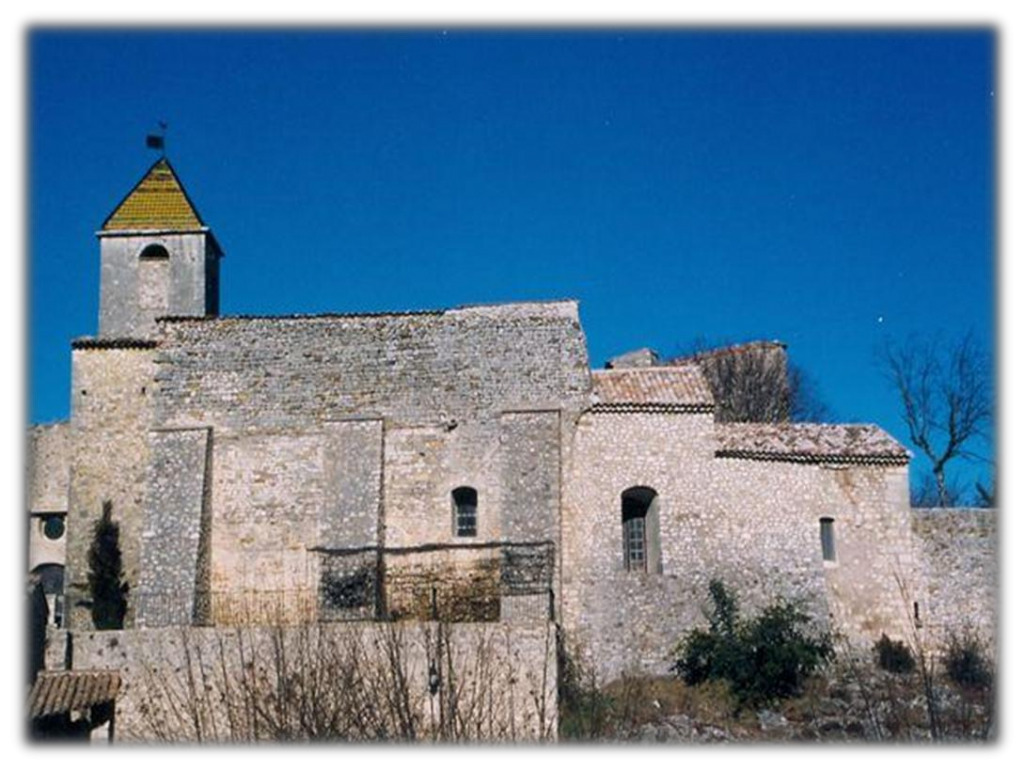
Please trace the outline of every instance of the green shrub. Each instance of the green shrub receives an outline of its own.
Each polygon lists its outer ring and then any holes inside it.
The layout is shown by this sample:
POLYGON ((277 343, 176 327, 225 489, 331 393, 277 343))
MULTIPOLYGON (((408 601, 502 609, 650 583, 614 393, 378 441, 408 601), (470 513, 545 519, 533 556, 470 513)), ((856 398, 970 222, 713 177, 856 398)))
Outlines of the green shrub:
POLYGON ((901 674, 912 672, 915 667, 915 660, 912 652, 908 646, 900 640, 893 641, 885 633, 875 644, 873 648, 878 666, 884 671, 901 674))
POLYGON ((716 579, 709 586, 712 608, 708 616, 709 630, 691 629, 676 648, 677 658, 672 668, 689 686, 716 679, 726 682, 742 706, 755 706, 799 694, 806 678, 833 656, 833 646, 828 634, 815 635, 807 629, 811 618, 792 602, 779 599, 756 616, 746 620, 740 618, 735 594, 716 579))
POLYGON ((948 638, 941 658, 948 678, 965 689, 984 689, 989 687, 993 681, 992 665, 976 632, 967 628, 959 632, 952 632, 948 638))

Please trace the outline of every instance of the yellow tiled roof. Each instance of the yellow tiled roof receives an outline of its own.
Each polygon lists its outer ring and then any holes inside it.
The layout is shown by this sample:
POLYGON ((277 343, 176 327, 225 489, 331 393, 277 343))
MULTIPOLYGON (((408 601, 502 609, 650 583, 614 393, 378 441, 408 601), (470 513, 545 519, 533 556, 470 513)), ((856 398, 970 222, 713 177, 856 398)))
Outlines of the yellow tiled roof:
POLYGON ((165 158, 161 158, 150 169, 107 219, 101 229, 105 231, 130 230, 192 230, 203 227, 203 222, 189 199, 171 166, 165 158))

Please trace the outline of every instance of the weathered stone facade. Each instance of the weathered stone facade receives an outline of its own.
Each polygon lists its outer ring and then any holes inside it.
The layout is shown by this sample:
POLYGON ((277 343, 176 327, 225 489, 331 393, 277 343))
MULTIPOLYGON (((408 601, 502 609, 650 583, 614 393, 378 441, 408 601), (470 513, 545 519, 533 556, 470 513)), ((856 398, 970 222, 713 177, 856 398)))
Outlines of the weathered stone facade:
MULTIPOLYGON (((708 583, 718 577, 738 591, 744 607, 758 607, 781 595, 800 600, 819 623, 833 625, 857 645, 870 644, 883 632, 906 638, 914 601, 920 622, 943 625, 979 593, 991 599, 994 521, 978 515, 912 514, 907 500, 907 452, 876 426, 736 425, 715 422, 716 399, 697 363, 657 366, 654 355, 624 356, 608 371, 592 371, 575 301, 461 307, 444 311, 269 317, 216 317, 219 247, 188 201, 175 197, 176 178, 156 179, 163 213, 146 227, 152 200, 127 199, 101 230, 103 274, 99 336, 73 343, 71 422, 32 430, 29 510, 68 512, 66 595, 76 666, 102 666, 88 605, 87 554, 95 524, 108 505, 120 528, 130 612, 115 665, 133 667, 132 649, 168 640, 175 629, 294 626, 343 621, 456 621, 526 629, 557 622, 606 680, 632 667, 664 674, 673 646, 688 629, 702 623, 708 583), (941 578, 957 573, 954 590, 941 578)), ((979 624, 990 629, 994 603, 977 605, 979 624)))
POLYGON ((990 509, 947 509, 916 509, 912 511, 911 524, 914 540, 914 562, 918 570, 918 590, 914 598, 923 635, 931 644, 941 644, 950 632, 961 633, 966 627, 978 632, 983 642, 995 644, 998 634, 996 619, 998 607, 998 570, 997 511, 990 509))
POLYGON ((68 501, 67 561, 65 590, 71 627, 88 625, 87 560, 94 529, 108 503, 114 520, 119 525, 125 577, 132 588, 139 586, 139 552, 150 445, 148 434, 154 374, 153 357, 155 347, 152 343, 131 341, 124 343, 75 343, 72 352, 72 387, 70 433, 70 477, 68 501))

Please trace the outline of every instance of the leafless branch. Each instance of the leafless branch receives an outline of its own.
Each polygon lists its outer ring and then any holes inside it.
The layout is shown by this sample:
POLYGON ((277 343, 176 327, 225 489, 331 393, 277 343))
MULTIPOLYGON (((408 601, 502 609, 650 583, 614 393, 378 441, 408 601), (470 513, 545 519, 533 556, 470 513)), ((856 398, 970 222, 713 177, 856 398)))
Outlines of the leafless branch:
POLYGON ((943 345, 939 338, 928 340, 913 337, 900 346, 888 340, 877 353, 879 366, 899 396, 903 421, 908 429, 911 441, 929 461, 936 488, 936 501, 939 506, 954 505, 954 492, 947 478, 948 463, 957 458, 974 459, 978 456, 969 446, 976 439, 988 439, 992 416, 991 369, 989 358, 972 334, 967 334, 951 345, 943 345))

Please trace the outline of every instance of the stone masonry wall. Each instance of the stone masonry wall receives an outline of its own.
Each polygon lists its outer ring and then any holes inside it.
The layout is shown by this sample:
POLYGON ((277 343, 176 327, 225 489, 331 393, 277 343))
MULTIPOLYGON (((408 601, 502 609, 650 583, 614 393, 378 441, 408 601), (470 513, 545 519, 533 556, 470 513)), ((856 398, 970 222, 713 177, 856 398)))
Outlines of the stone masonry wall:
POLYGON ((134 603, 136 608, 135 623, 138 627, 188 624, 201 619, 197 613, 196 600, 203 602, 208 585, 202 572, 203 560, 200 552, 204 518, 208 513, 206 464, 209 447, 209 431, 204 429, 153 432, 150 436, 151 463, 148 476, 141 536, 140 578, 134 603))
POLYGON ((967 626, 979 632, 984 642, 995 643, 997 637, 998 575, 997 509, 948 508, 944 509, 912 509, 914 546, 919 573, 919 610, 923 639, 932 647, 941 647, 950 632, 960 632, 967 626))
POLYGON ((667 674, 667 654, 683 630, 699 621, 709 576, 703 560, 704 537, 717 531, 722 522, 711 523, 712 512, 706 509, 706 494, 713 484, 711 414, 588 414, 581 416, 567 462, 563 513, 562 582, 562 613, 571 646, 578 644, 604 681, 627 670, 638 669, 657 674, 667 674), (647 486, 658 492, 663 573, 627 572, 623 564, 621 492, 635 486, 647 486))
MULTIPOLYGON (((376 547, 399 549, 433 545, 480 546, 502 539, 558 540, 560 410, 579 411, 590 389, 586 353, 574 302, 466 308, 436 313, 349 317, 253 318, 167 321, 157 357, 159 386, 155 424, 158 429, 205 427, 212 429, 210 543, 213 622, 228 622, 250 611, 253 597, 294 605, 296 619, 313 617, 326 592, 340 601, 347 616, 367 617, 366 584, 373 554, 335 556, 332 550, 376 547), (451 493, 462 485, 478 490, 478 525, 476 537, 456 537, 451 493)), ((416 572, 434 579, 465 572, 454 564, 476 564, 489 581, 499 560, 524 560, 486 547, 475 553, 387 556, 389 579, 409 585, 416 572)), ((156 570, 147 586, 154 592, 177 596, 178 588, 164 571, 156 570)), ((173 511, 165 511, 168 527, 186 527, 173 511)), ((546 599, 534 609, 548 617, 546 599)))
POLYGON ((855 645, 866 646, 874 644, 883 632, 894 638, 910 639, 912 631, 912 603, 919 590, 915 578, 909 514, 909 488, 906 465, 854 465, 839 468, 825 465, 818 469, 817 477, 820 482, 816 509, 820 516, 834 518, 835 562, 824 562, 828 588, 829 607, 834 627, 855 645))
POLYGON ((287 607, 295 620, 315 614, 316 560, 307 550, 317 544, 325 504, 325 436, 319 431, 237 435, 214 433, 212 465, 212 564, 210 588, 213 594, 213 622, 259 622, 260 616, 272 613, 268 619, 278 620, 287 607))
POLYGON ((124 573, 129 585, 129 621, 134 611, 134 592, 139 584, 139 547, 144 496, 149 458, 148 432, 154 373, 152 348, 89 348, 72 350, 72 408, 70 424, 70 469, 65 586, 71 628, 91 628, 91 619, 87 605, 87 555, 96 522, 100 519, 105 501, 110 501, 113 520, 119 524, 124 573))
POLYGON ((561 483, 560 454, 560 416, 557 411, 507 413, 502 416, 501 427, 503 511, 502 534, 508 540, 529 541, 554 540, 557 548, 557 535, 560 521, 561 483))
MULTIPOLYGON (((796 565, 790 558, 799 559, 799 571, 824 581, 828 615, 832 626, 854 644, 870 645, 885 631, 892 637, 906 638, 909 632, 907 608, 899 587, 902 580, 912 592, 913 571, 909 535, 906 466, 840 465, 768 462, 718 458, 714 463, 718 470, 717 505, 739 512, 750 521, 744 525, 746 541, 737 551, 739 569, 750 546, 760 562, 784 573, 796 565), (835 561, 823 561, 819 519, 834 519, 835 561)), ((771 590, 790 595, 785 583, 776 582, 771 590)))
POLYGON ((561 408, 581 404, 589 391, 586 349, 573 301, 464 308, 440 312, 370 316, 326 316, 287 318, 231 318, 164 322, 160 362, 161 396, 157 411, 158 425, 211 425, 218 431, 238 432, 321 425, 324 421, 362 416, 386 417, 400 424, 439 423, 517 408, 561 408))
MULTIPOLYGON (((75 669, 118 669, 122 682, 115 713, 116 741, 228 742, 233 740, 280 739, 278 735, 250 732, 253 704, 263 713, 273 713, 276 699, 291 693, 317 694, 305 703, 319 719, 321 729, 330 719, 335 698, 354 688, 351 676, 370 679, 369 691, 360 691, 360 708, 372 708, 374 718, 388 715, 402 693, 407 710, 406 738, 464 740, 481 742, 552 740, 557 732, 556 650, 554 624, 522 625, 501 623, 441 625, 430 623, 364 623, 360 622, 282 628, 252 627, 243 629, 173 628, 80 633, 75 636, 73 659, 75 669), (447 721, 456 734, 440 733, 442 710, 458 709, 461 719, 447 721), (432 696, 428 685, 431 664, 440 676, 440 692, 432 696), (289 689, 276 687, 287 679, 289 689)), ((290 700, 289 712, 295 718, 303 708, 290 700)), ((373 733, 349 736, 354 739, 379 740, 373 733)), ((292 727, 300 736, 304 731, 292 721, 292 727)))
POLYGON ((315 544, 324 551, 317 569, 319 617, 330 619, 373 618, 377 610, 378 562, 376 552, 367 550, 378 546, 383 539, 382 512, 382 471, 384 440, 382 420, 359 419, 325 424, 324 499, 315 544))
POLYGON ((742 608, 749 613, 779 595, 801 601, 822 627, 832 623, 859 644, 874 641, 882 629, 904 636, 906 617, 893 571, 900 559, 909 566, 909 524, 905 511, 906 468, 855 466, 835 470, 811 464, 714 458, 711 415, 587 414, 580 420, 566 483, 563 567, 563 605, 567 630, 596 661, 602 678, 612 678, 630 667, 665 674, 672 647, 689 628, 703 624, 709 582, 716 577, 738 592, 742 608), (627 572, 623 564, 621 492, 636 485, 657 490, 662 573, 627 572), (823 562, 818 521, 824 515, 835 519, 837 559, 833 564, 823 562))

